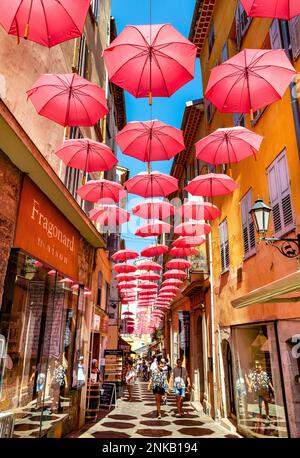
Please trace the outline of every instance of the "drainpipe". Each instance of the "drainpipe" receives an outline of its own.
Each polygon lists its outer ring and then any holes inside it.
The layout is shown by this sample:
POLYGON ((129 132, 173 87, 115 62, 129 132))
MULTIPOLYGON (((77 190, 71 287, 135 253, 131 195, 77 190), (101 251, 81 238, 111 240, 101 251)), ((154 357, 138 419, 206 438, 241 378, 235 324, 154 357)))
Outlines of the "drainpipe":
MULTIPOLYGON (((299 110, 298 99, 294 95, 296 92, 296 88, 297 84, 293 81, 290 85, 290 90, 292 109, 296 134, 297 145, 298 149, 298 156, 300 161, 300 115, 299 110)), ((280 25, 281 32, 283 40, 283 45, 286 52, 291 61, 293 61, 292 50, 291 52, 288 26, 288 22, 283 20, 279 21, 280 25)))

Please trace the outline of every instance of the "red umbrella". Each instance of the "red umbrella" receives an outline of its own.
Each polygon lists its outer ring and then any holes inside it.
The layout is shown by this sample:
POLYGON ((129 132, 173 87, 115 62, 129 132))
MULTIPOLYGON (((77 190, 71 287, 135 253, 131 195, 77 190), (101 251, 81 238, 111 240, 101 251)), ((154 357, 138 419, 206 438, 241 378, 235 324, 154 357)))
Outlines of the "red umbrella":
POLYGON ((139 297, 144 296, 151 296, 156 294, 157 292, 157 284, 156 287, 152 289, 148 289, 144 290, 145 289, 139 289, 140 292, 142 292, 142 294, 139 294, 139 297))
POLYGON ((178 258, 174 258, 166 264, 166 268, 171 269, 184 269, 192 267, 192 264, 188 261, 185 259, 178 258))
POLYGON ((162 266, 156 262, 150 261, 147 260, 140 263, 139 264, 137 267, 139 270, 155 271, 159 271, 163 270, 162 266))
POLYGON ((247 15, 252 17, 275 18, 286 20, 289 20, 296 16, 300 14, 300 5, 299 0, 241 0, 242 5, 246 11, 247 15))
POLYGON ((0 12, 1 24, 8 33, 15 36, 24 38, 50 48, 58 44, 81 36, 90 4, 90 0, 62 0, 58 1, 54 0, 2 0, 0 3, 0 12))
POLYGON ((185 278, 187 277, 187 273, 181 270, 177 269, 173 269, 166 271, 163 275, 164 277, 169 278, 185 278))
POLYGON ((160 280, 161 277, 162 276, 153 272, 148 272, 143 274, 142 273, 139 277, 138 276, 139 280, 144 280, 155 281, 160 280))
POLYGON ((133 265, 124 263, 121 263, 114 266, 113 269, 114 270, 119 273, 128 273, 135 272, 137 269, 137 267, 133 265))
POLYGON ((160 293, 171 292, 176 293, 180 291, 181 290, 177 287, 173 286, 166 286, 161 288, 159 293, 162 294, 160 293))
POLYGON ((158 244, 156 245, 151 245, 145 248, 141 251, 141 256, 146 257, 154 257, 159 256, 167 252, 169 248, 169 247, 165 245, 158 244))
POLYGON ((152 104, 152 96, 159 97, 169 97, 182 86, 194 78, 195 63, 197 48, 169 24, 157 24, 151 25, 127 26, 103 53, 110 81, 126 90, 136 97, 149 97, 152 104))
POLYGON ((208 202, 204 202, 189 201, 178 208, 176 211, 177 214, 182 216, 182 219, 207 220, 213 220, 221 215, 221 213, 217 206, 213 205, 208 202))
POLYGON ((156 283, 152 282, 148 281, 150 282, 148 282, 145 281, 140 284, 139 285, 139 289, 142 290, 146 289, 149 290, 153 290, 158 288, 158 285, 156 283))
POLYGON ((211 174, 200 175, 193 179, 184 189, 194 196, 203 196, 210 197, 229 194, 235 190, 238 186, 232 178, 225 174, 219 174, 209 173, 211 174))
POLYGON ((135 286, 137 286, 135 282, 131 282, 124 281, 120 282, 117 286, 117 288, 126 289, 132 289, 137 287, 135 286))
POLYGON ((161 173, 162 172, 152 171, 151 173, 143 172, 139 173, 134 177, 125 182, 125 186, 130 193, 138 195, 144 197, 165 197, 179 189, 178 188, 178 180, 172 176, 161 173))
POLYGON ((221 112, 234 113, 250 113, 251 117, 255 111, 281 99, 296 73, 284 50, 276 49, 272 50, 260 49, 244 49, 244 50, 212 70, 205 94, 205 98, 211 101, 221 112))
POLYGON ((88 201, 93 202, 103 201, 108 203, 108 201, 113 202, 119 202, 124 195, 124 188, 118 183, 110 181, 103 179, 98 180, 91 180, 77 190, 77 194, 84 200, 88 201))
POLYGON ((182 286, 182 285, 184 282, 178 279, 170 278, 171 279, 164 280, 161 285, 162 287, 167 286, 182 286))
POLYGON ((103 205, 93 209, 89 212, 90 218, 94 221, 102 225, 110 226, 114 228, 129 221, 130 217, 130 213, 116 205, 103 205))
POLYGON ((139 255, 138 253, 133 250, 127 249, 123 249, 125 250, 120 250, 115 253, 111 256, 111 259, 114 261, 124 261, 136 259, 139 255))
POLYGON ((153 121, 135 122, 128 123, 119 133, 115 138, 123 153, 148 163, 154 161, 169 160, 175 155, 185 149, 183 136, 183 132, 176 128, 172 127, 157 120, 153 121))
POLYGON ((178 257, 183 256, 191 256, 197 254, 198 254, 198 250, 192 247, 188 248, 179 248, 173 247, 170 251, 170 255, 178 257))
POLYGON ((196 150, 196 155, 197 159, 213 164, 227 164, 236 163, 250 156, 254 156, 256 159, 256 154, 260 148, 263 138, 263 137, 243 127, 237 126, 238 127, 226 128, 221 128, 199 141, 195 144, 196 150))
POLYGON ((147 219, 161 219, 170 218, 170 216, 174 215, 175 207, 170 203, 166 201, 160 200, 155 201, 146 201, 140 204, 139 204, 132 208, 132 213, 142 218, 147 219))
POLYGON ((160 293, 158 297, 159 298, 166 298, 171 299, 171 300, 177 296, 177 294, 175 293, 170 293, 172 292, 168 293, 167 292, 165 293, 160 293))
POLYGON ((181 236, 179 237, 171 243, 176 248, 185 248, 194 247, 202 245, 206 241, 204 237, 202 236, 181 236))
POLYGON ((115 280, 119 282, 126 281, 132 281, 136 280, 136 276, 130 273, 126 274, 122 273, 115 276, 115 280))
POLYGON ((107 103, 104 90, 98 86, 74 73, 72 74, 46 74, 41 76, 30 90, 27 91, 28 96, 39 114, 63 126, 93 126, 103 117, 108 113, 107 103))
POLYGON ((198 236, 210 233, 211 231, 211 226, 207 224, 201 224, 197 222, 188 222, 180 224, 174 228, 174 233, 183 236, 198 236))
POLYGON ((168 233, 170 232, 172 227, 170 224, 159 221, 154 221, 150 223, 142 226, 141 226, 136 230, 135 235, 138 236, 143 237, 156 236, 160 235, 164 233, 168 233))
POLYGON ((87 138, 82 139, 73 139, 64 141, 62 147, 55 153, 67 166, 85 171, 86 172, 106 171, 110 170, 119 162, 110 148, 106 145, 87 138))
POLYGON ((123 315, 133 316, 135 314, 129 311, 125 311, 124 313, 123 311, 123 315))

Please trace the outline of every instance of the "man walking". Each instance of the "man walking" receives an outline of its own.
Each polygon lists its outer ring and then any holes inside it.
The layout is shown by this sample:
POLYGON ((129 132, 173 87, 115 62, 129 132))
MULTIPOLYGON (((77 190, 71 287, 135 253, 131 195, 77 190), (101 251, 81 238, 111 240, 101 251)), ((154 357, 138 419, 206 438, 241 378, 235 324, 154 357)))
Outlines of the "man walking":
POLYGON ((182 367, 182 360, 178 358, 177 362, 177 366, 173 369, 169 384, 169 391, 173 383, 173 388, 176 396, 177 412, 177 416, 182 417, 184 416, 183 411, 183 402, 185 397, 186 391, 186 387, 189 391, 191 386, 190 381, 186 368, 182 367))

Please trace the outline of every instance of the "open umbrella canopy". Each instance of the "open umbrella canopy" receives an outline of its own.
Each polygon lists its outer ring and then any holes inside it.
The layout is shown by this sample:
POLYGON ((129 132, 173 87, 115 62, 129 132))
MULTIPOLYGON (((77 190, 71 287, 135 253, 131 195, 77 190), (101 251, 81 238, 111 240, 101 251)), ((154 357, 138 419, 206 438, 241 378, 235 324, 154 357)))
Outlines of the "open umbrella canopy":
POLYGON ((98 180, 91 180, 77 190, 77 194, 84 200, 92 202, 97 202, 99 201, 108 203, 110 200, 110 203, 115 202, 119 202, 124 195, 124 188, 118 183, 104 179, 100 179, 98 180))
POLYGON ((218 207, 208 202, 204 202, 189 201, 180 206, 176 211, 176 214, 180 215, 184 221, 186 219, 201 220, 213 220, 222 215, 218 207))
POLYGON ((135 281, 137 277, 134 274, 130 273, 126 274, 122 273, 124 274, 119 274, 115 276, 115 280, 119 282, 126 281, 135 281))
POLYGON ((151 245, 145 248, 141 251, 141 256, 146 257, 154 257, 159 256, 167 252, 169 248, 168 246, 159 244, 155 244, 157 245, 151 245))
POLYGON ((128 273, 135 272, 137 269, 137 267, 133 265, 125 263, 120 263, 113 266, 113 270, 117 272, 118 273, 128 273))
POLYGON ((111 257, 113 261, 124 261, 136 259, 139 255, 138 253, 133 250, 129 249, 123 249, 125 250, 120 250, 113 254, 111 257))
POLYGON ((207 234, 211 232, 211 226, 207 224, 202 224, 198 222, 188 222, 180 224, 174 228, 174 233, 183 236, 199 236, 207 234))
POLYGON ((102 225, 109 226, 112 228, 116 228, 120 225, 125 223, 129 221, 130 217, 130 213, 116 205, 103 205, 92 209, 89 213, 90 218, 94 221, 102 225))
POLYGON ((123 315, 134 316, 134 313, 129 311, 126 311, 121 314, 123 315))
POLYGON ((163 267, 159 264, 153 261, 147 260, 138 264, 137 268, 140 270, 155 271, 159 271, 163 270, 163 267))
POLYGON ((140 204, 139 204, 132 208, 132 213, 135 215, 145 219, 159 219, 161 220, 166 218, 170 218, 170 216, 174 215, 175 207, 170 203, 166 201, 160 200, 152 201, 146 201, 140 204))
POLYGON ((155 24, 151 25, 131 25, 124 28, 124 29, 103 53, 104 60, 107 68, 110 81, 126 90, 136 97, 150 97, 150 104, 152 96, 159 97, 169 97, 182 86, 194 78, 195 63, 197 50, 196 46, 188 40, 169 24, 155 24))
POLYGON ((126 289, 132 289, 137 287, 136 282, 123 281, 121 282, 117 285, 117 288, 126 289))
POLYGON ((145 281, 140 284, 139 285, 139 289, 142 290, 146 289, 149 290, 153 290, 158 288, 158 285, 156 283, 152 282, 148 281, 150 282, 145 281))
POLYGON ((278 49, 269 50, 267 49, 245 49, 236 55, 220 65, 212 69, 205 94, 205 98, 215 105, 221 112, 234 113, 248 113, 252 114, 257 110, 266 106, 282 98, 292 80, 296 74, 296 71, 288 58, 284 50, 278 49))
POLYGON ((136 194, 142 197, 165 197, 174 192, 178 189, 178 180, 172 176, 156 171, 152 171, 151 173, 143 172, 139 173, 134 177, 128 180, 124 184, 129 193, 136 194))
POLYGON ((161 277, 162 276, 153 272, 142 273, 138 278, 139 280, 154 281, 160 280, 161 277))
POLYGON ((140 226, 136 231, 135 234, 137 236, 143 237, 156 236, 160 235, 164 233, 168 233, 170 232, 172 227, 170 224, 159 221, 154 221, 150 223, 145 225, 140 226))
POLYGON ((115 138, 123 154, 133 157, 145 162, 148 162, 164 160, 169 160, 175 155, 185 149, 183 136, 183 132, 176 128, 172 127, 157 120, 152 121, 136 122, 129 122, 118 134, 115 138))
POLYGON ((229 194, 235 190, 238 186, 232 178, 225 174, 220 174, 208 173, 210 174, 200 175, 190 181, 190 183, 184 189, 194 196, 199 196, 212 197, 221 195, 225 195, 229 194))
POLYGON ((96 85, 74 73, 71 74, 45 74, 40 77, 31 89, 26 92, 28 96, 39 114, 63 126, 93 126, 103 117, 109 112, 104 90, 96 85))
POLYGON ((35 42, 49 48, 65 41, 73 39, 82 35, 84 26, 90 3, 90 0, 60 0, 2 0, 0 3, 0 18, 1 24, 9 34, 35 42))
POLYGON ((192 247, 181 248, 173 247, 170 251, 170 255, 178 257, 183 256, 183 257, 188 256, 190 256, 198 254, 198 252, 196 248, 192 247))
POLYGON ((173 247, 178 248, 183 248, 196 247, 201 245, 205 243, 205 237, 201 236, 181 236, 172 242, 173 247))
POLYGON ((187 277, 187 273, 184 271, 177 269, 172 269, 167 271, 162 275, 166 278, 185 278, 187 277))
POLYGON ((161 284, 162 287, 167 286, 182 286, 184 282, 178 279, 173 278, 169 278, 169 279, 164 280, 161 284))
POLYGON ((240 0, 248 16, 254 17, 271 18, 276 18, 285 20, 289 20, 296 16, 300 14, 300 4, 299 0, 240 0))
POLYGON ((160 289, 160 294, 166 292, 170 292, 177 293, 181 290, 177 287, 173 286, 165 286, 161 288, 160 289))
POLYGON ((167 269, 184 269, 192 267, 192 264, 188 261, 186 259, 178 258, 174 258, 167 263, 166 266, 167 269))
POLYGON ((82 139, 77 139, 65 140, 61 148, 56 151, 56 155, 68 166, 74 168, 82 170, 86 172, 106 171, 110 170, 119 162, 110 148, 106 145, 92 140, 88 138, 84 138, 82 139))

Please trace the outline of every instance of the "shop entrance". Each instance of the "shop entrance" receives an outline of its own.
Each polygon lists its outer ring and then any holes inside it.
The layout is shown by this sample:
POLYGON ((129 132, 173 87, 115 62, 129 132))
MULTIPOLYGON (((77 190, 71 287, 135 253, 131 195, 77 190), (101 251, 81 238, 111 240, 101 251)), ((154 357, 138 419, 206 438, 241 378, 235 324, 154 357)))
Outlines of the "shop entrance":
POLYGON ((227 413, 227 417, 236 418, 236 412, 234 392, 233 371, 232 359, 232 355, 230 345, 228 341, 224 340, 222 344, 223 361, 224 367, 225 385, 226 395, 227 413))

